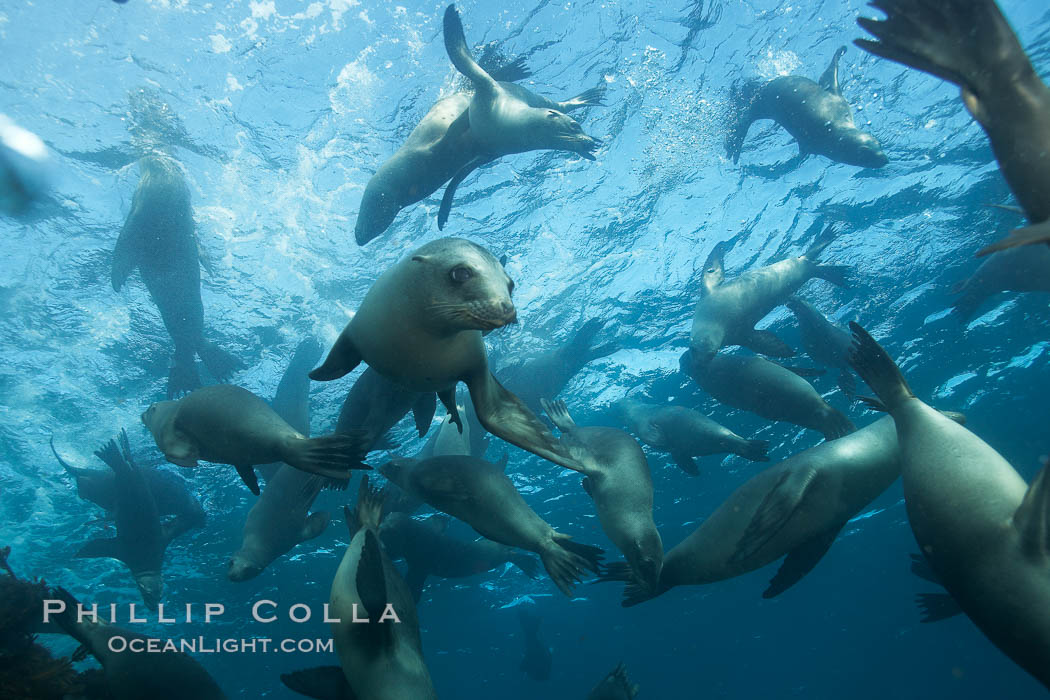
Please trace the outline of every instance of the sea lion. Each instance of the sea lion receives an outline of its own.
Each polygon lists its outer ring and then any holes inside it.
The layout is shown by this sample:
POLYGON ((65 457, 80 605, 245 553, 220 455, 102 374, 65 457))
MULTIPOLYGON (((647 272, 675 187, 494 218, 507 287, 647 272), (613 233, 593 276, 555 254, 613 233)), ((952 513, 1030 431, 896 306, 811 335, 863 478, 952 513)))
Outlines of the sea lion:
POLYGON ((329 606, 330 616, 341 621, 331 624, 335 648, 347 682, 359 698, 380 700, 436 700, 436 694, 424 660, 416 608, 407 586, 381 546, 379 535, 382 507, 382 493, 370 486, 366 475, 360 484, 356 511, 345 509, 351 538, 332 583, 329 606), (390 606, 400 622, 384 618, 390 606), (352 621, 362 617, 369 619, 367 624, 352 621))
POLYGON ((385 271, 370 288, 358 310, 342 332, 322 365, 309 374, 313 380, 328 381, 342 377, 363 362, 409 391, 436 393, 455 423, 460 424, 455 398, 456 384, 465 382, 481 425, 492 434, 569 469, 580 465, 553 437, 545 426, 517 397, 503 388, 490 372, 482 333, 515 322, 517 313, 510 296, 514 286, 501 264, 486 249, 464 239, 447 238, 428 243, 385 271))
POLYGON ((653 520, 653 489, 650 471, 645 454, 634 438, 620 430, 606 427, 581 427, 576 425, 562 400, 549 401, 542 399, 544 411, 562 433, 563 442, 571 449, 579 445, 587 456, 584 469, 579 470, 584 476, 581 485, 594 502, 603 531, 625 556, 638 580, 647 586, 655 587, 659 578, 663 555, 662 541, 653 520))
POLYGON ((765 83, 756 80, 733 86, 734 98, 739 104, 736 122, 726 140, 727 155, 737 164, 748 129, 755 120, 772 119, 782 126, 799 144, 799 161, 812 153, 824 156, 834 161, 866 168, 881 168, 889 162, 879 142, 873 135, 856 127, 849 104, 841 94, 838 76, 839 60, 846 50, 844 46, 838 49, 818 83, 798 75, 781 76, 765 83))
POLYGON ((201 700, 225 700, 225 695, 215 681, 201 665, 189 655, 178 651, 160 651, 149 653, 133 653, 127 650, 127 644, 136 641, 143 643, 149 640, 159 641, 158 649, 163 648, 163 641, 126 629, 90 619, 90 615, 85 615, 82 621, 78 619, 78 600, 64 589, 58 588, 52 591, 53 595, 65 605, 61 612, 49 613, 63 630, 77 641, 100 662, 104 671, 107 689, 114 700, 141 700, 145 698, 160 700, 183 700, 190 698, 201 700))
MULTIPOLYGON (((589 160, 595 160, 593 153, 602 144, 599 140, 584 133, 580 124, 561 110, 565 105, 553 102, 512 83, 499 83, 475 61, 466 42, 461 20, 454 5, 449 5, 444 13, 443 28, 444 40, 449 59, 458 71, 471 81, 475 90, 466 112, 449 126, 445 139, 453 139, 469 129, 479 154, 459 170, 447 187, 439 214, 439 225, 443 226, 457 185, 473 170, 501 156, 541 149, 550 149, 574 152, 589 160)), ((600 104, 601 92, 593 89, 570 101, 579 106, 586 104, 600 104)))
POLYGON ((481 535, 495 542, 537 553, 555 584, 565 595, 569 595, 585 569, 598 572, 602 552, 600 548, 573 542, 570 536, 556 531, 529 507, 502 469, 484 460, 466 456, 445 456, 419 461, 402 458, 394 459, 379 468, 381 474, 407 492, 425 501, 432 507, 467 523, 481 535))
POLYGON ((810 279, 819 278, 845 287, 848 267, 817 264, 815 260, 836 236, 835 228, 828 226, 809 249, 802 255, 744 272, 728 282, 725 278, 724 257, 728 247, 725 242, 718 243, 710 253, 703 268, 701 296, 694 311, 690 339, 694 360, 703 365, 724 346, 740 345, 773 357, 790 357, 796 352, 768 330, 755 330, 754 325, 776 307, 786 302, 791 295, 810 279))
POLYGON ((634 700, 639 691, 639 685, 630 683, 625 666, 622 662, 595 686, 587 696, 587 700, 634 700))
POLYGON ((539 631, 541 620, 540 615, 532 609, 533 605, 517 605, 517 609, 524 642, 524 653, 519 669, 535 681, 542 682, 549 681, 553 657, 550 647, 540 638, 539 631))
MULTIPOLYGON (((279 383, 270 404, 277 414, 293 428, 304 436, 310 436, 310 405, 309 396, 310 382, 308 373, 315 366, 321 355, 322 349, 316 339, 308 337, 300 341, 279 383)), ((257 470, 268 483, 281 467, 281 462, 257 466, 257 470)))
POLYGON ((301 470, 342 482, 349 478, 349 470, 371 468, 361 463, 364 454, 361 434, 328 436, 307 438, 287 423, 263 400, 245 389, 230 385, 214 385, 197 389, 181 399, 154 403, 141 416, 142 422, 150 431, 158 447, 169 462, 184 467, 196 467, 199 460, 233 465, 244 482, 255 495, 259 495, 259 488, 253 465, 280 461, 301 470))
POLYGON ((420 437, 426 434, 432 424, 437 402, 434 392, 420 392, 410 391, 369 366, 354 383, 342 405, 335 430, 336 434, 348 434, 354 431, 364 431, 368 451, 393 447, 385 438, 389 430, 399 423, 409 411, 413 412, 416 427, 420 437))
POLYGON ((94 454, 112 469, 115 475, 115 505, 116 537, 91 540, 78 551, 77 557, 93 558, 106 557, 120 560, 130 571, 148 608, 155 609, 160 601, 163 589, 162 564, 167 545, 180 530, 177 523, 162 524, 153 496, 145 479, 133 460, 126 432, 121 430, 120 447, 113 439, 94 454))
POLYGON ((764 440, 747 440, 697 411, 680 406, 659 406, 625 398, 616 402, 613 407, 628 428, 650 447, 670 454, 674 462, 686 473, 694 476, 699 475, 699 468, 694 458, 717 454, 732 453, 753 461, 769 461, 767 454, 769 442, 764 440))
POLYGON ((850 362, 887 408, 897 427, 903 487, 907 515, 917 542, 944 587, 989 640, 1046 687, 1050 688, 1050 469, 1044 466, 1030 486, 1002 456, 972 432, 948 419, 915 397, 900 371, 886 351, 857 323, 850 324, 854 339, 850 362))
POLYGON ((954 312, 962 322, 970 320, 985 301, 996 294, 1006 291, 1019 292, 1050 292, 1050 249, 1044 246, 1036 246, 1018 250, 1005 250, 984 260, 972 276, 955 286, 952 291, 956 296, 952 304, 954 312))
POLYGON ((827 440, 832 440, 852 432, 855 428, 846 416, 826 402, 810 383, 790 369, 757 356, 718 354, 698 370, 687 349, 680 359, 680 370, 694 379, 701 388, 721 403, 754 413, 769 420, 785 421, 821 432, 827 440))
POLYGON ((152 155, 140 160, 141 178, 133 198, 131 208, 118 238, 112 260, 111 279, 114 290, 119 291, 133 270, 138 269, 174 344, 173 362, 169 375, 167 393, 169 399, 193 390, 201 385, 194 359, 198 354, 214 378, 221 382, 242 365, 240 361, 205 338, 203 312, 200 289, 200 261, 189 189, 176 162, 168 156, 152 155))
POLYGON ((463 578, 490 571, 506 563, 513 563, 532 579, 537 576, 537 562, 532 556, 516 549, 486 539, 470 540, 447 535, 448 518, 432 516, 425 521, 417 520, 402 512, 392 512, 384 516, 379 532, 384 549, 392 559, 403 559, 408 564, 404 579, 418 602, 428 575, 442 578, 463 578))
POLYGON ((1050 241, 1050 155, 1045 144, 1050 143, 1050 89, 1041 81, 1019 41, 994 0, 946 0, 933 4, 901 0, 876 0, 870 3, 888 15, 884 21, 861 17, 856 22, 877 40, 857 39, 854 43, 864 50, 930 74, 959 86, 964 106, 985 131, 1005 179, 1032 224, 981 250, 978 256, 1020 245, 1050 241))
POLYGON ((856 395, 856 381, 848 362, 848 352, 851 342, 851 335, 843 329, 831 323, 820 311, 799 296, 792 296, 784 304, 796 317, 801 335, 803 349, 813 361, 826 367, 839 370, 838 386, 849 399, 856 395))
POLYGON ((34 202, 40 201, 47 196, 53 172, 47 148, 39 136, 15 123, 6 115, 0 112, 0 214, 19 215, 24 214, 34 202))
MULTIPOLYGON (((680 585, 699 585, 732 578, 767 565, 787 555, 762 597, 771 599, 791 587, 816 566, 845 524, 891 485, 900 476, 900 456, 893 420, 887 415, 847 436, 812 447, 758 473, 734 491, 695 531, 667 553, 658 587, 650 592, 630 581, 624 592, 624 607, 635 605, 680 585)), ((627 565, 613 562, 602 580, 628 580, 630 576, 627 565)), ((964 420, 961 414, 945 414, 958 421, 964 420)))

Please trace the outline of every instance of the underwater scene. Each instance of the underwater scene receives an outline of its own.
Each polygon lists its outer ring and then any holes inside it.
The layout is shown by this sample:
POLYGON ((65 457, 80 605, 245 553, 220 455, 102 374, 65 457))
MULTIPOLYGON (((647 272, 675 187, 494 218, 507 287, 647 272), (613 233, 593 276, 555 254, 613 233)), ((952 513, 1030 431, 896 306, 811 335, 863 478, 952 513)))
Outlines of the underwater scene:
POLYGON ((594 700, 1039 698, 1050 688, 1050 91, 1050 5, 1033 0, 611 0, 421 3, 404 0, 51 0, 0 3, 0 238, 0 700, 241 698, 594 700))

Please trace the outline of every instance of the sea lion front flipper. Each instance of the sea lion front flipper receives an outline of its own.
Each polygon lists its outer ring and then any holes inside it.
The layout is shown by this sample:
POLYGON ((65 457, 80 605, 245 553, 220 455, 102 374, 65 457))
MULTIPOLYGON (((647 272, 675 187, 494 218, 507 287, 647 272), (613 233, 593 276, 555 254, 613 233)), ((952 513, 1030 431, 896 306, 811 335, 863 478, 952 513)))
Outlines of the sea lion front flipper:
POLYGON ((79 550, 75 556, 79 558, 111 558, 119 560, 123 560, 123 549, 120 540, 116 538, 97 538, 89 541, 79 550))
POLYGON ((956 601, 948 593, 927 593, 916 595, 915 601, 920 610, 920 623, 934 623, 962 614, 963 611, 956 601))
POLYGON ((515 445, 566 468, 586 473, 587 469, 574 452, 580 450, 570 450, 563 441, 556 440, 550 432, 519 398, 504 388, 487 369, 482 374, 472 378, 466 383, 479 421, 487 431, 515 445))
POLYGON ((134 228, 127 224, 133 220, 130 215, 117 240, 113 253, 111 268, 111 281, 114 291, 119 291, 127 279, 138 264, 134 237, 128 232, 134 228))
POLYGON ((695 460, 692 456, 682 453, 671 452, 671 458, 680 469, 691 476, 698 476, 700 472, 699 467, 695 460))
POLYGON ((812 468, 803 469, 785 470, 759 506, 737 544, 734 552, 729 561, 735 563, 753 555, 781 530, 796 511, 818 476, 817 470, 812 468))
MULTIPOLYGON (((422 392, 413 404, 412 410, 416 428, 420 438, 426 435, 433 421, 434 416, 436 412, 437 396, 434 392, 422 392)), ((373 445, 373 449, 378 449, 377 445, 373 445)))
POLYGON ((839 65, 840 59, 846 51, 846 47, 842 46, 836 51, 827 68, 820 78, 819 83, 822 88, 834 94, 841 96, 839 81, 839 65))
POLYGON ((772 598, 782 593, 800 580, 816 566, 835 540, 842 527, 832 529, 814 537, 789 552, 777 573, 771 580, 768 588, 763 592, 762 597, 767 599, 772 598))
POLYGON ((443 20, 443 35, 446 51, 453 66, 472 82, 477 93, 490 95, 495 93, 498 89, 496 81, 474 60, 467 43, 459 14, 454 5, 450 4, 446 9, 443 20))
POLYGON ((442 230, 447 222, 451 209, 455 194, 460 183, 476 169, 495 160, 495 158, 490 156, 477 156, 462 167, 450 180, 446 186, 439 209, 437 222, 439 230, 442 230))
POLYGON ((436 394, 446 409, 450 423, 457 426, 459 435, 463 433, 463 424, 458 409, 455 396, 455 386, 451 387, 453 388, 440 392, 436 394))
POLYGON ((253 465, 235 465, 235 469, 242 479, 245 484, 254 495, 260 496, 260 489, 257 477, 255 473, 253 465))
POLYGON ((317 537, 325 530, 330 520, 330 514, 326 511, 319 511, 310 514, 305 520, 304 525, 299 534, 300 543, 317 537))
POLYGON ((317 381, 330 381, 341 377, 352 371, 362 360, 362 356, 354 344, 347 327, 342 332, 330 351, 323 364, 309 373, 310 379, 317 381))
POLYGON ((415 603, 418 604, 425 586, 427 575, 427 571, 417 566, 409 565, 406 571, 404 579, 407 585, 415 603))
MULTIPOLYGON (((367 619, 377 621, 384 611, 389 600, 385 576, 384 565, 377 535, 370 527, 364 533, 364 539, 358 564, 355 582, 367 619)), ((379 631, 384 640, 390 640, 389 625, 374 624, 373 628, 379 631)))
POLYGON ((783 358, 792 357, 797 353, 794 349, 770 331, 765 330, 752 329, 735 340, 741 345, 763 355, 783 358))
POLYGON ((341 434, 334 434, 312 438, 301 438, 291 437, 285 441, 281 454, 282 460, 289 465, 306 472, 343 481, 349 478, 349 471, 355 469, 372 469, 369 465, 363 463, 369 447, 368 433, 364 430, 357 429, 341 434))
POLYGON ((704 264, 701 284, 704 292, 709 293, 722 284, 725 278, 724 265, 724 256, 728 248, 728 244, 724 241, 716 244, 709 254, 704 264))
POLYGON ((1043 243, 1050 244, 1050 220, 1014 230, 1005 238, 978 251, 977 256, 982 257, 1001 250, 1027 245, 1043 243))
POLYGON ((1050 463, 1039 472, 1030 485, 1022 502, 1013 518, 1013 523, 1020 535, 1022 550, 1026 556, 1043 561, 1050 552, 1050 474, 1050 463))
POLYGON ((325 666, 301 670, 290 673, 280 674, 281 681, 289 689, 301 695, 319 700, 357 700, 357 697, 347 681, 341 666, 325 666))

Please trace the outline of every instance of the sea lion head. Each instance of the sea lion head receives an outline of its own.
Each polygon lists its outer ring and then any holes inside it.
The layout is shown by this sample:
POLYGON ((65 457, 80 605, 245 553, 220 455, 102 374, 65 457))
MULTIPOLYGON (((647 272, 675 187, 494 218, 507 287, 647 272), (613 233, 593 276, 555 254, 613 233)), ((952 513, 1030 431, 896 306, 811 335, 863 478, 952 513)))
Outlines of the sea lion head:
POLYGON ((162 441, 168 428, 173 424, 179 402, 170 400, 153 403, 146 411, 141 414, 140 418, 145 427, 150 431, 158 445, 163 448, 162 441))
POLYGON ((443 329, 489 331, 516 322, 517 316, 511 297, 514 285, 501 264, 493 255, 480 246, 464 239, 448 238, 432 242, 415 251, 408 262, 413 274, 420 282, 417 287, 425 311, 443 329))
POLYGON ((373 177, 369 182, 364 191, 355 225, 355 238, 357 243, 362 246, 383 233, 392 223, 401 208, 393 190, 385 185, 385 178, 373 177))
POLYGON ((236 552, 231 558, 228 563, 228 569, 227 576, 230 581, 237 582, 242 582, 253 578, 257 576, 263 571, 264 567, 253 561, 240 552, 236 552))
POLYGON ((562 112, 552 109, 537 110, 532 120, 531 136, 530 141, 536 149, 548 149, 569 151, 574 152, 591 161, 595 160, 593 153, 603 144, 600 140, 586 134, 576 120, 562 112))
POLYGON ((839 129, 829 156, 837 161, 860 167, 877 169, 885 166, 889 161, 879 141, 872 134, 853 127, 844 127, 839 129))
POLYGON ((402 489, 407 490, 407 486, 408 474, 416 464, 417 460, 410 458, 395 457, 386 463, 378 467, 378 471, 387 479, 402 489))
POLYGON ((161 600, 163 591, 163 580, 159 571, 144 571, 135 573, 134 577, 144 602, 149 609, 156 610, 161 600))
POLYGON ((663 550, 662 541, 656 529, 651 527, 648 531, 643 531, 634 543, 635 551, 631 552, 631 562, 641 584, 650 591, 658 590, 660 575, 662 570, 663 556, 663 550))

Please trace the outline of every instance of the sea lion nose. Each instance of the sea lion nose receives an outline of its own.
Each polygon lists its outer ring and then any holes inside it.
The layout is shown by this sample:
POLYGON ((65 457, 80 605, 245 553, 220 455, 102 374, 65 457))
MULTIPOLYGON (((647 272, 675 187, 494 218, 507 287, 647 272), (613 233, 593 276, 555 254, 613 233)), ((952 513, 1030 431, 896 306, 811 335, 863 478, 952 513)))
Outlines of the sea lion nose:
POLYGON ((499 304, 499 310, 502 317, 506 319, 506 323, 513 324, 517 322, 517 316, 516 309, 512 303, 508 301, 504 301, 499 304))

